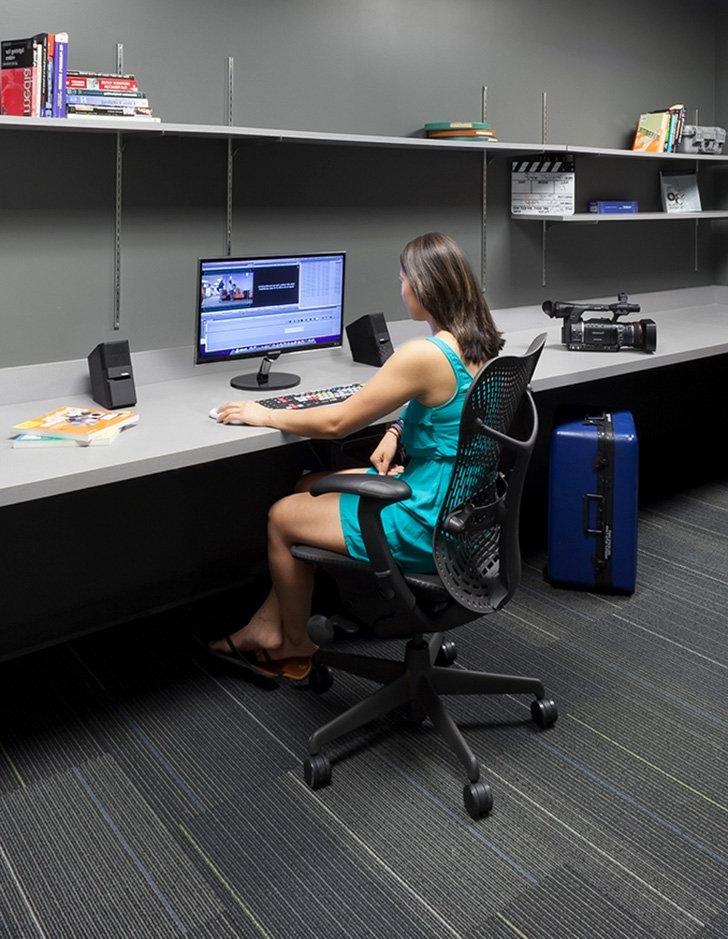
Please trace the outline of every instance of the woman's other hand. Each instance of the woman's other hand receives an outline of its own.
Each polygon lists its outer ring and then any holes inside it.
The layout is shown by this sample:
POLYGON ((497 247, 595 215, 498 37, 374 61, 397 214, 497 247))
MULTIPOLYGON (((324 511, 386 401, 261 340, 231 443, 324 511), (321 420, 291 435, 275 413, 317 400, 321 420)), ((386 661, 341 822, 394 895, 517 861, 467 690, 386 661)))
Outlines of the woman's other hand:
POLYGON ((404 467, 398 464, 392 465, 393 460, 396 458, 399 447, 399 441, 396 434, 388 431, 383 436, 379 444, 370 456, 370 462, 380 475, 395 475, 404 471, 404 467))
POLYGON ((272 410, 252 401, 233 401, 217 406, 218 422, 243 424, 253 426, 270 426, 272 410))

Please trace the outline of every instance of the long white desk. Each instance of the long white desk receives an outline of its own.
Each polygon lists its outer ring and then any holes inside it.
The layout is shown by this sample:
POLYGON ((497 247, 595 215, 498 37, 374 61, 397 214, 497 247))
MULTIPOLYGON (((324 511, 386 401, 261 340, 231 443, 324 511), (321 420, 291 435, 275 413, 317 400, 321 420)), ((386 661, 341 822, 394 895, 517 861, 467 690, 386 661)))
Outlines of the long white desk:
MULTIPOLYGON (((25 400, 0 406, 0 427, 5 428, 5 438, 0 440, 0 506, 13 504, 267 449, 299 438, 270 429, 218 425, 207 416, 210 408, 224 401, 246 397, 256 399, 271 396, 267 393, 240 393, 228 386, 230 377, 257 365, 257 361, 184 369, 184 377, 154 380, 138 371, 136 359, 139 424, 124 432, 110 447, 33 449, 12 450, 8 431, 15 424, 63 404, 88 406, 93 403, 88 395, 70 394, 35 400, 25 400)), ((652 355, 631 351, 616 353, 579 353, 566 351, 560 343, 560 321, 548 320, 537 307, 495 312, 496 320, 507 336, 504 353, 521 354, 539 332, 548 332, 548 342, 533 381, 533 390, 539 392, 689 361, 728 352, 728 300, 720 289, 704 288, 700 298, 719 301, 661 310, 654 309, 654 301, 643 304, 642 316, 652 316, 657 322, 658 350, 652 355)), ((352 362, 347 349, 292 355, 280 369, 298 372, 303 380, 297 391, 367 380, 375 369, 352 362)), ((426 334, 424 325, 397 320, 389 325, 395 346, 413 336, 426 334)), ((80 387, 86 363, 82 359, 74 365, 80 387)), ((694 301, 695 291, 677 292, 687 294, 694 301)))

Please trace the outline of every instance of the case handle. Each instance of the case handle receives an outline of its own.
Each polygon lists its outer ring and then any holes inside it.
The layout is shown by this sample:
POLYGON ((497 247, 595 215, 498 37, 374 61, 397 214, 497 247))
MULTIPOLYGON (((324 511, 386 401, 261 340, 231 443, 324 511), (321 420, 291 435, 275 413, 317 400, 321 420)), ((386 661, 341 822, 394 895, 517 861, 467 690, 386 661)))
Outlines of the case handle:
POLYGON ((595 535, 602 535, 605 533, 604 516, 604 497, 599 494, 587 494, 583 496, 582 510, 582 519, 583 529, 585 533, 595 535), (597 513, 596 518, 596 524, 601 524, 601 528, 591 528, 589 525, 589 520, 590 500, 596 504, 597 513))

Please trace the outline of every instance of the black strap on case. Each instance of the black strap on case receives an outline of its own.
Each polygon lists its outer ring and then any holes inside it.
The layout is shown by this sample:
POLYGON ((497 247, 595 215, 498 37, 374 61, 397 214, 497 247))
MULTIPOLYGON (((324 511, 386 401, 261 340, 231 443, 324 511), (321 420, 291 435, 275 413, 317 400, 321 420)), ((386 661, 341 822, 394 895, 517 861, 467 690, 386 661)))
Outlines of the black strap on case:
POLYGON ((584 531, 596 537, 593 563, 596 586, 610 587, 612 583, 612 542, 613 520, 614 468, 614 438, 612 414, 604 411, 601 415, 587 417, 584 423, 593 424, 597 430, 597 452, 593 467, 597 475, 597 492, 584 495, 584 531), (590 527, 589 512, 591 502, 597 506, 597 518, 595 527, 590 527))

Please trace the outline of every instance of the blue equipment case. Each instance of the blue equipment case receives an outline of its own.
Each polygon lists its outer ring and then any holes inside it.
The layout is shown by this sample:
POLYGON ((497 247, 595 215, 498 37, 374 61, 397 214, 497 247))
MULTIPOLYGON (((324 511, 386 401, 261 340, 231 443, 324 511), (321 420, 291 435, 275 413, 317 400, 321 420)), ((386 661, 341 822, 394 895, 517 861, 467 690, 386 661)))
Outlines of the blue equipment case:
POLYGON ((549 482, 547 578, 552 584, 632 594, 635 590, 637 558, 638 487, 638 445, 632 413, 625 411, 617 411, 566 423, 554 428, 551 441, 549 482))

